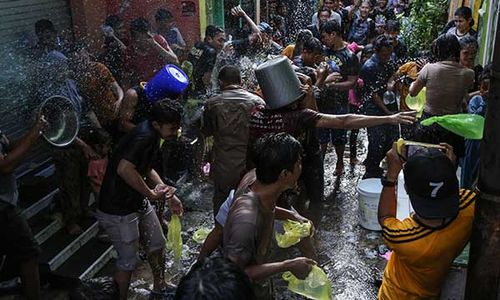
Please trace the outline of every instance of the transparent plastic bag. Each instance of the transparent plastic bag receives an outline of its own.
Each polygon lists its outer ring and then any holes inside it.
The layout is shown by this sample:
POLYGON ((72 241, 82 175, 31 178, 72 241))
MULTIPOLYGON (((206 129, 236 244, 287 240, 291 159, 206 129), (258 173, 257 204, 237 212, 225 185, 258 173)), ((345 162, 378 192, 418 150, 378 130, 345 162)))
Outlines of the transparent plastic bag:
POLYGON ((484 126, 485 118, 479 115, 467 114, 455 114, 453 115, 435 116, 421 121, 421 124, 425 126, 429 126, 435 123, 452 132, 467 139, 478 140, 482 139, 483 135, 484 126))
POLYGON ((201 227, 193 233, 193 240, 198 243, 201 244, 204 242, 208 235, 211 231, 211 229, 205 227, 201 227))
POLYGON ((275 236, 278 246, 282 248, 287 248, 300 242, 303 237, 311 236, 311 223, 309 222, 302 223, 297 221, 288 220, 283 223, 284 234, 276 232, 275 236))
POLYGON ((314 265, 305 280, 301 280, 295 277, 292 273, 288 271, 283 273, 282 278, 288 282, 288 289, 293 292, 299 294, 308 298, 308 299, 323 300, 330 300, 332 291, 331 290, 331 284, 326 274, 322 269, 315 265, 314 265))
POLYGON ((183 245, 181 235, 181 226, 180 219, 178 215, 172 215, 168 227, 166 246, 167 249, 172 251, 176 261, 179 261, 182 255, 182 247, 183 245))

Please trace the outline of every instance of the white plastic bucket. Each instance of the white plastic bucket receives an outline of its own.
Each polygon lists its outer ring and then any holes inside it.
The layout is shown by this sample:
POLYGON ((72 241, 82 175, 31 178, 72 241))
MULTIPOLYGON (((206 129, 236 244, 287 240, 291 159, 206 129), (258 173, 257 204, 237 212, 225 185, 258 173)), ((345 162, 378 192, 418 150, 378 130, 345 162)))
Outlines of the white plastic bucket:
POLYGON ((360 223, 361 226, 369 230, 378 231, 382 230, 378 222, 378 206, 382 187, 381 183, 380 178, 370 178, 362 180, 358 183, 357 189, 358 195, 358 208, 360 223))

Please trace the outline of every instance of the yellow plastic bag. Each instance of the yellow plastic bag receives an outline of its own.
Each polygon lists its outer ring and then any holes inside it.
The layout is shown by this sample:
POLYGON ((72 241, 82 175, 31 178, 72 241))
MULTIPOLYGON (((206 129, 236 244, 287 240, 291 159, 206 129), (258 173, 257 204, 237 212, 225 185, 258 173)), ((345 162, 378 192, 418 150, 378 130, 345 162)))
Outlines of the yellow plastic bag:
POLYGON ((283 223, 284 234, 279 234, 281 233, 276 232, 275 236, 278 246, 282 248, 287 248, 300 242, 301 238, 306 237, 311 235, 311 223, 309 222, 302 223, 297 221, 288 220, 283 223))
POLYGON ((322 300, 331 300, 331 284, 327 276, 324 271, 320 268, 318 266, 314 265, 305 280, 301 280, 295 277, 292 273, 288 271, 282 274, 282 278, 288 282, 288 289, 293 292, 304 296, 309 299, 322 300))
POLYGON ((425 106, 426 100, 426 89, 425 87, 416 95, 418 96, 413 97, 408 94, 405 100, 407 106, 412 110, 416 111, 417 113, 416 117, 419 118, 422 116, 423 110, 425 106))
POLYGON ((193 233, 193 240, 200 244, 201 244, 204 242, 208 235, 211 231, 211 229, 205 227, 201 227, 193 233))
POLYGON ((168 250, 172 250, 175 260, 178 261, 180 260, 182 253, 182 244, 183 246, 181 235, 181 225, 180 220, 178 215, 172 215, 170 221, 168 225, 168 232, 167 236, 166 247, 168 250))

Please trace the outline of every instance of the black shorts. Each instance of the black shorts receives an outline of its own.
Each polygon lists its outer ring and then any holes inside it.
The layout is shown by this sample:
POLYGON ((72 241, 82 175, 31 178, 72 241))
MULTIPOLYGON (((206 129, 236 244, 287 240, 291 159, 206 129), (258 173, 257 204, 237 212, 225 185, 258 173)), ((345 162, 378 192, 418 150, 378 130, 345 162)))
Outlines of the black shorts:
POLYGON ((3 203, 0 203, 0 256, 7 256, 6 260, 21 262, 36 258, 41 252, 41 250, 33 235, 25 217, 21 216, 20 210, 14 206, 3 203))

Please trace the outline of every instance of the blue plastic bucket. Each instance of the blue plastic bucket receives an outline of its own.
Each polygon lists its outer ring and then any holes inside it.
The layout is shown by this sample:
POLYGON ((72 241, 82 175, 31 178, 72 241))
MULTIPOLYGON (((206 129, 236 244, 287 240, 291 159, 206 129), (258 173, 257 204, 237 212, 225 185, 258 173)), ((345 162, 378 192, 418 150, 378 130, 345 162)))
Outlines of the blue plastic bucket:
POLYGON ((189 84, 189 80, 187 75, 185 74, 183 70, 176 66, 171 64, 168 64, 161 69, 146 85, 144 90, 147 97, 150 102, 155 102, 169 96, 182 94, 189 84))

